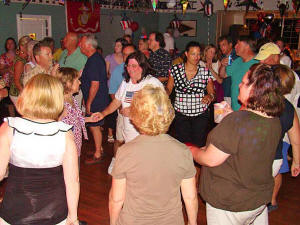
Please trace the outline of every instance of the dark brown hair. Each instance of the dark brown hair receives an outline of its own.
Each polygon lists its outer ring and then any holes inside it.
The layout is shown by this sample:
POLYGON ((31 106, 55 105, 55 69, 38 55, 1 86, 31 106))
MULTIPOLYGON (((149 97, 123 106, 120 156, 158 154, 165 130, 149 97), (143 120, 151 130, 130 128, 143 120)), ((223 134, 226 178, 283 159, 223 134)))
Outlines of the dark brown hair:
POLYGON ((142 69, 141 79, 137 82, 139 82, 145 78, 149 75, 153 75, 155 74, 155 70, 151 67, 146 57, 142 52, 138 51, 131 53, 127 58, 125 64, 125 69, 123 75, 125 79, 126 82, 129 82, 130 78, 129 74, 127 70, 127 66, 130 59, 135 59, 138 63, 139 65, 142 69))
POLYGON ((248 86, 252 84, 252 89, 249 96, 247 104, 247 108, 265 113, 269 116, 278 117, 280 116, 283 110, 284 106, 284 98, 281 92, 281 85, 280 80, 278 76, 274 74, 270 66, 263 64, 255 64, 250 67, 248 74, 248 80, 249 78, 248 86))
POLYGON ((293 88, 295 84, 295 76, 293 72, 288 66, 280 64, 279 64, 272 67, 273 71, 275 74, 275 75, 279 77, 281 82, 281 92, 283 95, 288 94, 290 93, 293 88))

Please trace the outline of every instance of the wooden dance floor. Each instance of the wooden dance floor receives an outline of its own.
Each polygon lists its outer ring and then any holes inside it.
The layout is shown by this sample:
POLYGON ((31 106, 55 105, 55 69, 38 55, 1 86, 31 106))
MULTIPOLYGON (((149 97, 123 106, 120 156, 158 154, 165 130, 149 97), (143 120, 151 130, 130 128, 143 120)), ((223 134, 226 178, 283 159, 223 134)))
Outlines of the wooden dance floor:
MULTIPOLYGON (((104 141, 103 147, 106 155, 105 159, 102 163, 93 165, 85 165, 84 160, 86 156, 86 152, 93 149, 93 141, 91 135, 89 135, 90 140, 85 142, 84 141, 81 159, 80 178, 81 188, 81 192, 79 206, 79 219, 87 221, 89 225, 109 225, 108 199, 108 195, 111 184, 111 176, 107 174, 107 169, 110 163, 112 155, 112 144, 108 144, 104 141)), ((283 179, 283 185, 280 191, 278 199, 279 209, 270 213, 269 217, 270 225, 300 225, 300 177, 293 178, 288 174, 284 174, 283 179)), ((206 225, 205 206, 200 197, 199 198, 199 202, 198 225, 206 225)), ((5 180, 0 185, 0 191, 2 197, 5 187, 5 180)))

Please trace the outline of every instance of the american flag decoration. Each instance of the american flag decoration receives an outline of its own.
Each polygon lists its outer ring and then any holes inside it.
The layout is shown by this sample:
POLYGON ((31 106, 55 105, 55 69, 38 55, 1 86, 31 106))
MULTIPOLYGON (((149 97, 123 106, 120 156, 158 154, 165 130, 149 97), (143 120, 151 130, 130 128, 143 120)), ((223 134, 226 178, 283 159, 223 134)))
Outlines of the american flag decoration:
POLYGON ((181 23, 181 22, 177 17, 175 13, 174 17, 175 17, 170 23, 170 27, 172 27, 174 29, 178 29, 180 27, 181 23))
POLYGON ((124 15, 120 22, 122 29, 125 30, 128 28, 130 28, 132 22, 131 21, 126 15, 124 15))
POLYGON ((131 103, 132 100, 135 92, 131 91, 127 91, 126 93, 125 100, 126 103, 131 103))
POLYGON ((204 5, 204 14, 208 17, 210 17, 213 13, 213 3, 209 0, 205 0, 204 5))

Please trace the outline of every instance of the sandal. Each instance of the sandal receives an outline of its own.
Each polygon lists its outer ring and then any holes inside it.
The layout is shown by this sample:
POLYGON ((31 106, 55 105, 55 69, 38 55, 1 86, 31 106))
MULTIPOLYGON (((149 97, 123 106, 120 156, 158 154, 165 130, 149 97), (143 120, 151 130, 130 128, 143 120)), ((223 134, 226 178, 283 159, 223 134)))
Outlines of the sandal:
POLYGON ((104 160, 104 154, 103 150, 101 150, 101 154, 100 157, 95 157, 93 154, 93 157, 89 159, 86 159, 85 162, 86 165, 91 165, 95 164, 100 163, 104 160))
POLYGON ((276 204, 277 205, 272 205, 270 202, 267 206, 268 210, 269 213, 278 209, 278 205, 276 204))
POLYGON ((108 136, 107 141, 109 143, 114 143, 114 137, 112 136, 108 136))

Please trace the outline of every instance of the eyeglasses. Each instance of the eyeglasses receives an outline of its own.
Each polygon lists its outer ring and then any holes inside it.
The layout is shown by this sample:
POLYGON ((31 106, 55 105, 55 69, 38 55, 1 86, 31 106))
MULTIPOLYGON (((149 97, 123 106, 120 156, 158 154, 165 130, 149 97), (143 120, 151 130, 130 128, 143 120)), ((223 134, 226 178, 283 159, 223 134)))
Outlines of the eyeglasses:
POLYGON ((138 68, 140 66, 137 64, 130 64, 132 65, 127 65, 124 67, 129 68, 130 68, 130 67, 134 69, 138 68))
POLYGON ((67 54, 64 59, 63 65, 64 64, 65 65, 66 64, 67 56, 67 54))

